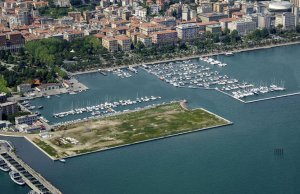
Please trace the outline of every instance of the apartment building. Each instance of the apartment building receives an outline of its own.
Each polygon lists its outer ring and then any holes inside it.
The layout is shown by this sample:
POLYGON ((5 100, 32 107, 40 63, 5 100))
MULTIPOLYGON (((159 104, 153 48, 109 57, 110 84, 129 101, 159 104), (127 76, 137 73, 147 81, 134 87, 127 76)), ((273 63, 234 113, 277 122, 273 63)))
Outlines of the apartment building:
POLYGON ((38 118, 36 114, 32 114, 30 115, 26 115, 18 117, 15 117, 15 124, 17 125, 24 124, 31 125, 35 122, 36 122, 38 118))
POLYGON ((123 51, 127 51, 131 50, 131 41, 129 37, 125 35, 118 35, 120 36, 116 36, 115 38, 117 41, 119 49, 123 51))
POLYGON ((176 29, 178 37, 180 40, 187 41, 192 40, 200 36, 199 31, 200 26, 195 23, 186 23, 188 24, 183 24, 177 25, 176 29))
POLYGON ((102 46, 106 48, 107 50, 111 52, 115 52, 118 51, 118 43, 117 39, 116 39, 112 37, 106 36, 102 38, 102 46))
POLYGON ((234 21, 229 23, 228 26, 228 28, 230 31, 237 30, 240 35, 246 35, 250 32, 254 31, 256 28, 256 22, 254 22, 250 20, 241 19, 241 20, 234 21))
POLYGON ((282 28, 286 30, 287 30, 291 29, 295 27, 295 15, 293 15, 293 14, 289 12, 284 12, 286 13, 278 14, 276 15, 275 22, 275 26, 277 27, 278 25, 282 25, 282 28))
POLYGON ((156 32, 151 35, 152 39, 152 42, 155 44, 161 45, 170 44, 176 44, 177 40, 178 40, 177 35, 177 31, 175 30, 166 30, 162 31, 156 32))

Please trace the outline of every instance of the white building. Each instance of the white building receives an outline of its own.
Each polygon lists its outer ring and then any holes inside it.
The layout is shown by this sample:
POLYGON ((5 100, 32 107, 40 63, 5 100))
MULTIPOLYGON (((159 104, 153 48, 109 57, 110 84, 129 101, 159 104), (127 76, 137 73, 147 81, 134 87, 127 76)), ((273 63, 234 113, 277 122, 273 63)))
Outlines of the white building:
POLYGON ((137 7, 135 10, 135 15, 142 18, 146 18, 147 14, 147 9, 142 7, 137 7))
POLYGON ((235 21, 228 23, 228 28, 230 31, 237 30, 240 35, 246 35, 250 32, 254 31, 256 28, 256 22, 254 22, 250 20, 247 20, 243 19, 241 20, 235 21))

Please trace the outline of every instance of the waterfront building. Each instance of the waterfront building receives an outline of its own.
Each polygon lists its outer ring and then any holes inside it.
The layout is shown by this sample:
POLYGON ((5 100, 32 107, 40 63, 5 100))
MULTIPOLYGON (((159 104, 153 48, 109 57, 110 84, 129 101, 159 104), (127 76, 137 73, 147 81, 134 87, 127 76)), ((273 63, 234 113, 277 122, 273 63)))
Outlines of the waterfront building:
POLYGON ((4 102, 6 103, 2 103, 0 104, 0 108, 2 111, 2 115, 5 115, 6 116, 14 114, 18 112, 19 110, 17 103, 18 102, 4 102))
POLYGON ((164 29, 165 27, 161 25, 157 24, 149 23, 141 23, 139 28, 140 32, 141 33, 148 36, 149 35, 154 32, 160 31, 164 29))
POLYGON ((118 43, 116 39, 112 37, 106 36, 104 38, 103 36, 102 42, 102 46, 106 48, 108 51, 113 52, 118 51, 118 43))
MULTIPOLYGON (((2 121, 1 118, 2 115, 0 115, 0 129, 6 128, 7 127, 11 127, 12 126, 11 122, 7 121, 2 121)), ((0 111, 0 113, 1 113, 1 112, 0 111)))
POLYGON ((275 20, 275 26, 277 27, 278 25, 282 25, 282 28, 286 30, 287 30, 291 29, 295 27, 295 18, 294 14, 293 14, 289 12, 284 12, 286 13, 277 14, 275 20))
POLYGON ((62 85, 59 83, 45 83, 47 84, 38 85, 40 86, 36 87, 36 90, 40 92, 45 92, 55 90, 60 89, 62 85))
POLYGON ((32 125, 33 123, 37 121, 38 118, 36 114, 32 114, 30 115, 26 115, 18 117, 15 117, 15 124, 19 125, 22 124, 32 125))
POLYGON ((124 51, 128 51, 131 50, 131 42, 129 37, 125 35, 119 35, 114 38, 116 39, 120 50, 124 51))
POLYGON ((143 43, 145 47, 149 47, 152 46, 152 38, 143 34, 138 34, 137 37, 137 42, 139 42, 143 43))
POLYGON ((266 14, 258 14, 258 28, 262 29, 264 28, 269 29, 275 27, 275 17, 274 15, 266 14))
POLYGON ((172 44, 176 44, 177 40, 177 31, 175 30, 164 30, 166 31, 161 31, 153 33, 152 36, 152 42, 155 44, 159 45, 172 44))
POLYGON ((250 20, 242 19, 240 20, 239 20, 228 23, 228 29, 231 31, 236 30, 238 31, 240 35, 246 35, 250 32, 254 31, 256 28, 256 23, 250 20))
POLYGON ((221 13, 203 13, 205 14, 200 14, 199 16, 202 22, 205 22, 218 21, 221 19, 226 18, 228 18, 228 15, 221 13))
POLYGON ((32 89, 31 88, 31 84, 21 84, 17 86, 17 91, 22 93, 26 93, 31 91, 32 89))
POLYGON ((199 37, 199 30, 200 26, 195 23, 186 23, 188 24, 183 24, 177 25, 176 29, 178 37, 180 40, 187 41, 195 39, 199 37))
POLYGON ((41 126, 36 125, 20 124, 15 126, 18 131, 19 129, 19 132, 31 133, 40 132, 42 128, 41 126))
POLYGON ((211 32, 213 34, 221 34, 222 32, 222 28, 220 24, 214 24, 212 25, 208 25, 206 26, 206 30, 207 32, 211 32))

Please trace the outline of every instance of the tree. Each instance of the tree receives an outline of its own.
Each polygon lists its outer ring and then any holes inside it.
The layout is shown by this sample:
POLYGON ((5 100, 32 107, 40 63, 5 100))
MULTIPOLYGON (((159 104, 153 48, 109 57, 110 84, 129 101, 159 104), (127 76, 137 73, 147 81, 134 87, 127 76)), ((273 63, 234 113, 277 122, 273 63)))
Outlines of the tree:
POLYGON ((297 25, 296 28, 296 32, 299 33, 300 33, 300 25, 297 25))
POLYGON ((236 43, 239 39, 240 38, 237 30, 233 30, 230 34, 230 39, 232 43, 236 43))

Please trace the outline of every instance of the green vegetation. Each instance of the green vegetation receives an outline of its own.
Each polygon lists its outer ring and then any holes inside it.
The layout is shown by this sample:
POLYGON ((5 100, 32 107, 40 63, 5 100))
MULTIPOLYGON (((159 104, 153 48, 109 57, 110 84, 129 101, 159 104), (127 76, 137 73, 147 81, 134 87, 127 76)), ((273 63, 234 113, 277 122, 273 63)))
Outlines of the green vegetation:
POLYGON ((5 80, 3 75, 0 75, 0 92, 10 93, 8 92, 10 92, 8 88, 7 87, 7 81, 5 80))
POLYGON ((201 109, 189 110, 184 109, 179 103, 175 103, 171 104, 163 105, 153 108, 109 117, 102 119, 88 121, 81 123, 73 124, 66 126, 59 127, 52 135, 51 139, 45 141, 55 149, 61 157, 63 152, 67 155, 71 155, 104 149, 117 146, 134 143, 181 133, 194 131, 216 126, 226 125, 228 122, 220 118, 201 109), (73 138, 80 142, 77 144, 68 143, 60 140, 67 137, 73 138))
POLYGON ((54 157, 58 157, 58 154, 56 150, 52 147, 46 143, 36 138, 34 138, 33 141, 34 143, 47 153, 51 156, 54 157))

